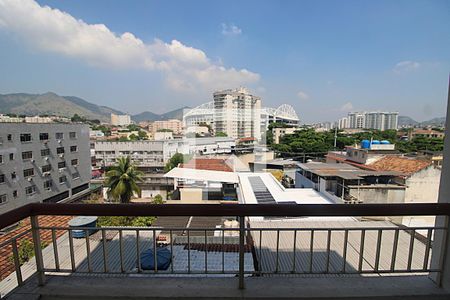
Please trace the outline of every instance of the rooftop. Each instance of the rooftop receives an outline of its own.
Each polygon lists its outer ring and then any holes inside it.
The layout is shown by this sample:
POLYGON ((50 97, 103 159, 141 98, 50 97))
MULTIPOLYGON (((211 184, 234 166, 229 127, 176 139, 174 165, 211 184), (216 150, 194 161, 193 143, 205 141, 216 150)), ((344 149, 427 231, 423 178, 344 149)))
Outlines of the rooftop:
POLYGON ((185 168, 201 170, 221 171, 228 172, 233 172, 232 168, 227 164, 226 159, 201 158, 194 158, 189 161, 189 162, 181 164, 180 164, 179 168, 185 168))
POLYGON ((349 180, 356 179, 361 179, 367 176, 399 176, 403 174, 394 170, 381 170, 377 171, 367 170, 360 169, 351 165, 347 164, 326 163, 316 162, 311 162, 309 163, 299 164, 300 168, 322 177, 338 177, 349 180))
POLYGON ((415 173, 432 165, 432 162, 428 160, 395 156, 386 156, 369 165, 371 167, 377 170, 384 171, 395 171, 403 173, 409 176, 415 173))

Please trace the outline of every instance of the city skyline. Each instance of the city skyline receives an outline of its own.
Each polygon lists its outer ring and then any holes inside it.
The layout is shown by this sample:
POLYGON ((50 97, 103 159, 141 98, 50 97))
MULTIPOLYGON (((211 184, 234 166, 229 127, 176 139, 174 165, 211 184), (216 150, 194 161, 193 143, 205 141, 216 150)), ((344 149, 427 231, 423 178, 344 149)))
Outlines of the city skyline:
POLYGON ((256 95, 261 97, 263 106, 276 106, 281 103, 293 105, 302 121, 308 122, 336 120, 351 111, 381 110, 396 111, 420 121, 441 116, 445 110, 448 79, 450 44, 447 38, 449 34, 448 2, 395 1, 371 3, 349 2, 342 3, 322 1, 313 4, 309 2, 258 3, 250 1, 244 3, 232 2, 227 4, 202 2, 188 3, 162 3, 153 1, 130 5, 124 1, 110 2, 7 1, 0 1, 0 51, 5 59, 0 79, 0 93, 28 92, 41 93, 52 91, 58 94, 78 96, 98 105, 105 105, 133 114, 147 110, 160 113, 187 105, 193 107, 212 100, 214 90, 248 86, 256 95))

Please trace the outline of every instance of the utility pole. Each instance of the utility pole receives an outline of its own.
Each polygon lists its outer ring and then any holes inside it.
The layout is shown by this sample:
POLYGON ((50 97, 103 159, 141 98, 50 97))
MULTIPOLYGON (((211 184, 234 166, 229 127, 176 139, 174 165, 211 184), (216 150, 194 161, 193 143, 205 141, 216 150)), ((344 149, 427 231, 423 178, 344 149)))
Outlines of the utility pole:
POLYGON ((335 128, 334 143, 334 149, 336 149, 337 141, 337 125, 335 128))

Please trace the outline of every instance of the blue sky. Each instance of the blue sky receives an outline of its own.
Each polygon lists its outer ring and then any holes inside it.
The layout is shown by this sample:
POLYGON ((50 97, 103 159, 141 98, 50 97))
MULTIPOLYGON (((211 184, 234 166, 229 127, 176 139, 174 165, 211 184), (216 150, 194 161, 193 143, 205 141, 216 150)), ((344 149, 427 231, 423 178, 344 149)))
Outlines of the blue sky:
POLYGON ((212 91, 219 88, 232 88, 243 84, 262 97, 264 106, 277 106, 283 103, 292 104, 303 122, 331 121, 345 115, 350 110, 395 110, 419 120, 445 115, 450 64, 450 1, 158 1, 56 1, 0 0, 0 93, 24 92, 41 93, 52 91, 62 95, 76 95, 96 104, 110 106, 132 114, 147 110, 159 113, 183 106, 193 106, 212 100, 212 91))

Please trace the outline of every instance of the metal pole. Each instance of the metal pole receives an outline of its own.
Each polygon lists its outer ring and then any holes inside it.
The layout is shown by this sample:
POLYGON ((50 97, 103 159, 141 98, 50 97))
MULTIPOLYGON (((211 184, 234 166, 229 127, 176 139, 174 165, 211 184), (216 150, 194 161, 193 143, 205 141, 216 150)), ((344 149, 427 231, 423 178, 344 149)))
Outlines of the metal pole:
POLYGON ((34 247, 36 264, 37 271, 38 285, 42 287, 45 283, 45 274, 43 270, 44 268, 40 237, 39 230, 38 216, 32 216, 30 217, 31 221, 32 233, 34 247))
POLYGON ((245 232, 245 217, 241 216, 239 218, 239 289, 243 289, 245 288, 244 283, 244 252, 245 232))

